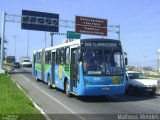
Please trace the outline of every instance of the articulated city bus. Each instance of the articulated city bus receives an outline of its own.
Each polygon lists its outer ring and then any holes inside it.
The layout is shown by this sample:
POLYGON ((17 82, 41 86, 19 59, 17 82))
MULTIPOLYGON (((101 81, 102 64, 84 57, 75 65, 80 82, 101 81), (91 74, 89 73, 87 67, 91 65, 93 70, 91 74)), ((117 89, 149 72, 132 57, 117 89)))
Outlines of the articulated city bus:
POLYGON ((36 77, 38 81, 40 80, 48 84, 49 87, 53 87, 64 90, 67 96, 69 96, 72 94, 79 96, 96 96, 116 94, 123 94, 125 91, 126 78, 126 74, 125 59, 121 43, 119 40, 107 39, 102 38, 98 39, 85 39, 77 40, 66 43, 52 47, 47 48, 38 50, 33 52, 33 67, 32 74, 36 77))

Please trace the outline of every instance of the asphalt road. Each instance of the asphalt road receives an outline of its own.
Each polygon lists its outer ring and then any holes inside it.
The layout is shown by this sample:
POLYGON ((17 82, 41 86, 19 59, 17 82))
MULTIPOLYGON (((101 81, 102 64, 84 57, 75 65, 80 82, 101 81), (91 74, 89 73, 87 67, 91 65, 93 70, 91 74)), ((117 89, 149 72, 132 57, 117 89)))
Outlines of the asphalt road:
MULTIPOLYGON (((137 114, 160 114, 160 94, 156 94, 155 96, 150 96, 144 95, 134 96, 120 95, 106 96, 105 98, 95 97, 81 97, 83 98, 75 97, 69 98, 62 92, 64 91, 59 91, 55 89, 49 89, 46 84, 45 84, 41 82, 37 82, 35 78, 31 75, 31 69, 27 69, 23 68, 25 69, 17 69, 11 74, 14 80, 23 88, 24 88, 27 93, 39 107, 41 107, 44 111, 48 115, 50 119, 59 120, 67 120, 71 119, 78 120, 97 120, 118 119, 119 115, 125 115, 132 114, 134 115, 130 117, 137 117, 136 113, 137 114)), ((131 116, 126 116, 129 117, 131 116)))

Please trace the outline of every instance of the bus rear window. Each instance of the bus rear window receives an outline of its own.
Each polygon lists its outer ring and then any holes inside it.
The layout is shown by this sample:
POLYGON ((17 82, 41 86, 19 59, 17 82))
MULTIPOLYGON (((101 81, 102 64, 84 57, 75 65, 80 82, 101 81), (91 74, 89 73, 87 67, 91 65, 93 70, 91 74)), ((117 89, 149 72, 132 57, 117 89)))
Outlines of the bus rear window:
POLYGON ((22 62, 31 62, 29 60, 25 60, 22 62))

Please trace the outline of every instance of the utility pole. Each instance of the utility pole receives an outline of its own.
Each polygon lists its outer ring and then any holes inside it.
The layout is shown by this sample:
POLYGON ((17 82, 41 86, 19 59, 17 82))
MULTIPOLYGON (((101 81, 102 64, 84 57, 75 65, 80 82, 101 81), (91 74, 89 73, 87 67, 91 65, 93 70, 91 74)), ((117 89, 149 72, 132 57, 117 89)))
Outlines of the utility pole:
POLYGON ((46 30, 45 33, 45 49, 46 47, 46 40, 47 42, 46 34, 46 30))
POLYGON ((158 49, 158 73, 160 73, 160 49, 158 49))
POLYGON ((143 73, 144 61, 145 56, 142 56, 142 73, 143 73))
POLYGON ((53 45, 53 37, 54 33, 52 32, 50 33, 51 37, 51 48, 53 45))
POLYGON ((28 31, 28 35, 27 48, 27 56, 28 58, 29 46, 29 29, 28 31))
POLYGON ((7 12, 3 11, 2 22, 2 31, 1 44, 1 53, 0 66, 0 73, 4 73, 5 71, 3 69, 3 65, 4 51, 4 44, 5 30, 5 25, 6 13, 7 12))

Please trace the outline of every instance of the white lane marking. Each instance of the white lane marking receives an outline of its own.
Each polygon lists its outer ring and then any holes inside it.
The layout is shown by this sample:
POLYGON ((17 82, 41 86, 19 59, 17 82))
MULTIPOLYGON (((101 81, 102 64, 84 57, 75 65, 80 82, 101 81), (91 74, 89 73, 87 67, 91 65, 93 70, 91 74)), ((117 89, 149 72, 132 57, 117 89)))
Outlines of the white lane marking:
POLYGON ((42 110, 43 109, 39 107, 33 100, 22 88, 12 77, 11 79, 22 92, 28 97, 35 107, 36 108, 39 110, 42 115, 43 113, 43 115, 47 120, 51 120, 47 114, 42 110))
POLYGON ((31 81, 25 76, 21 74, 20 75, 24 78, 29 82, 31 81))
MULTIPOLYGON (((18 74, 24 78, 29 82, 31 81, 25 76, 21 74, 18 74)), ((17 72, 17 70, 14 71, 17 72)))
MULTIPOLYGON (((58 100, 47 93, 44 91, 40 89, 42 88, 40 88, 33 83, 31 83, 32 85, 38 89, 43 93, 49 97, 56 102, 68 110, 73 114, 74 114, 82 120, 87 120, 85 118, 79 115, 71 109, 64 104, 59 101, 58 100)), ((24 75, 20 74, 22 77, 23 75, 23 79, 24 77, 29 83, 30 80, 26 77, 24 75)))

